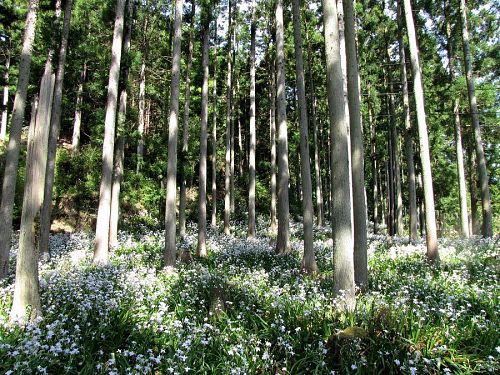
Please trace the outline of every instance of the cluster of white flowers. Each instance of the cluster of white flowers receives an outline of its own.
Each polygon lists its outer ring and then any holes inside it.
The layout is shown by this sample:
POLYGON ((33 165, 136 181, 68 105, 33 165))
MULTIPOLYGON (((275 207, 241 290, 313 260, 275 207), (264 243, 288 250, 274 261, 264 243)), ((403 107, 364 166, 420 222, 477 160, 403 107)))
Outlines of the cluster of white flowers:
MULTIPOLYGON (((425 242, 410 244, 406 239, 394 238, 388 247, 386 236, 369 235, 370 281, 369 291, 360 294, 356 311, 348 316, 341 311, 342 297, 334 295, 330 277, 308 277, 301 274, 302 243, 300 239, 301 223, 291 223, 292 255, 284 257, 274 255, 274 241, 268 234, 268 221, 260 217, 257 221, 258 238, 246 241, 246 223, 235 225, 231 236, 210 230, 207 245, 211 255, 208 259, 179 267, 165 273, 160 266, 164 237, 163 231, 144 230, 140 233, 119 233, 119 245, 112 254, 111 265, 97 268, 91 264, 93 236, 83 232, 51 235, 51 260, 39 263, 43 317, 22 330, 7 323, 8 309, 13 293, 12 278, 0 285, 0 334, 7 338, 0 346, 0 372, 15 373, 91 372, 112 374, 187 373, 202 371, 232 374, 290 372, 339 373, 381 366, 412 374, 453 370, 443 365, 441 358, 448 356, 453 346, 476 335, 490 335, 498 330, 498 261, 494 242, 477 239, 440 241, 441 268, 429 267, 424 258, 425 242), (365 325, 381 342, 404 343, 404 348, 380 348, 370 356, 364 339, 358 336, 342 349, 342 364, 337 362, 335 351, 328 343, 329 335, 354 324, 365 325), (481 258, 491 260, 482 264, 474 261, 477 248, 481 249, 481 258), (442 336, 434 341, 430 332, 439 328, 442 336), (431 342, 424 348, 420 340, 431 342), (414 336, 404 336, 406 330, 414 336)), ((314 246, 319 267, 327 276, 332 267, 332 244, 329 227, 316 228, 314 246)), ((500 349, 497 345, 478 365, 485 371, 497 371, 500 349)), ((188 224, 186 237, 179 243, 179 250, 194 250, 197 242, 195 224, 188 224)), ((14 239, 12 253, 15 258, 16 244, 14 239)))

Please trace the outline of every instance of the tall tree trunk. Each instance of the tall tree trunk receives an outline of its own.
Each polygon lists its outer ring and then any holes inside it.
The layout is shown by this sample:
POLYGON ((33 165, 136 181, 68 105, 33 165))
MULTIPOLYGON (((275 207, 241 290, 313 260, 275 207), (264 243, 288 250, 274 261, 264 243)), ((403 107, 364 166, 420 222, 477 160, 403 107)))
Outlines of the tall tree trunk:
POLYGON ((256 174, 255 170, 256 166, 255 156, 256 150, 256 123, 255 82, 255 49, 256 27, 256 8, 255 0, 253 0, 252 3, 251 39, 250 64, 250 137, 249 170, 249 178, 248 219, 248 238, 253 239, 256 234, 256 215, 255 211, 256 187, 256 174))
POLYGON ((477 171, 476 164, 473 155, 472 147, 467 147, 469 176, 468 180, 469 186, 471 206, 470 232, 473 236, 480 233, 478 211, 478 203, 477 180, 475 179, 476 175, 475 171, 477 171))
POLYGON ((475 144, 477 172, 479 177, 481 198, 483 216, 482 233, 483 237, 491 237, 493 234, 492 221, 491 198, 488 184, 489 180, 487 169, 486 160, 482 143, 477 100, 475 93, 475 86, 472 68, 471 55, 469 43, 469 36, 467 22, 467 8, 464 0, 461 0, 460 3, 462 30, 464 62, 467 84, 470 109, 473 129, 474 129, 474 138, 475 144))
POLYGON ((35 122, 31 122, 29 131, 26 161, 26 177, 23 200, 19 240, 19 248, 16 265, 16 279, 13 302, 10 317, 11 321, 27 321, 33 319, 41 314, 41 307, 38 282, 38 256, 36 246, 36 220, 42 206, 47 159, 48 139, 49 135, 50 111, 52 100, 55 77, 51 70, 51 64, 47 64, 40 86, 40 100, 35 122))
POLYGON ((204 16, 203 37, 202 68, 203 72, 202 94, 201 111, 200 148, 199 181, 199 193, 198 216, 198 237, 197 256, 205 257, 207 254, 206 244, 207 228, 206 198, 207 172, 207 149, 208 131, 207 129, 208 119, 209 63, 209 40, 210 10, 207 5, 204 16))
POLYGON ((218 63, 217 58, 218 40, 217 29, 217 21, 218 13, 216 13, 215 17, 216 23, 215 21, 214 42, 214 65, 213 74, 214 78, 213 97, 213 116, 212 139, 212 200, 211 225, 212 229, 215 230, 217 229, 217 106, 218 102, 217 91, 217 67, 218 63))
POLYGON ((177 164, 177 146, 178 128, 179 106, 180 73, 181 61, 181 38, 182 26, 183 0, 175 0, 175 13, 174 30, 173 53, 171 79, 169 124, 168 141, 168 159, 167 172, 165 216, 165 239, 164 262, 165 267, 170 267, 175 265, 176 255, 176 186, 177 164))
POLYGON ((277 106, 278 128, 278 190, 277 194, 278 204, 278 231, 276 247, 276 252, 282 254, 290 252, 289 235, 289 194, 288 187, 289 179, 288 156, 287 121, 285 83, 285 67, 284 44, 283 5, 282 0, 277 0, 276 5, 276 43, 277 65, 277 106))
POLYGON ((331 181, 331 189, 334 193, 332 197, 333 201, 332 231, 334 254, 334 288, 337 295, 344 293, 344 301, 346 309, 353 309, 355 305, 355 286, 354 273, 352 217, 349 155, 349 140, 348 124, 346 119, 342 77, 341 59, 339 47, 339 36, 337 7, 334 1, 323 0, 325 48, 327 71, 327 86, 330 126, 331 150, 331 162, 332 166, 331 181))
POLYGON ((315 172, 316 192, 317 218, 317 226, 323 226, 324 220, 323 193, 323 189, 321 180, 320 157, 318 138, 318 126, 316 118, 316 109, 317 105, 315 93, 315 89, 312 72, 313 57, 311 52, 310 43, 307 37, 307 30, 306 32, 308 55, 308 76, 310 88, 311 112, 311 121, 313 129, 314 157, 315 172))
POLYGON ((460 99, 455 97, 454 106, 455 128, 455 138, 457 158, 457 169, 459 181, 459 198, 460 202, 461 224, 462 235, 466 238, 470 237, 469 230, 469 223, 467 205, 467 194, 465 178, 465 171, 463 153, 461 129, 460 114, 459 115, 460 107, 460 99))
POLYGON ((417 119, 419 133, 420 155, 422 165, 423 185, 424 190, 425 210, 427 257, 430 261, 435 261, 439 259, 435 213, 430 155, 424 101, 424 95, 423 88, 416 36, 411 5, 411 0, 404 0, 404 7, 408 37, 409 39, 410 53, 414 84, 414 93, 416 105, 417 119))
POLYGON ((115 146, 113 174, 112 184, 111 201, 109 240, 109 247, 112 248, 118 246, 118 241, 117 237, 118 231, 118 225, 120 214, 120 196, 121 184, 123 177, 124 154, 126 125, 127 105, 128 96, 127 87, 129 78, 130 58, 130 52, 134 7, 134 1, 128 1, 127 9, 128 19, 125 37, 123 43, 123 51, 124 59, 122 75, 122 82, 119 102, 118 115, 118 129, 115 146))
POLYGON ((185 87, 184 109, 183 118, 183 141, 180 160, 181 163, 179 176, 180 178, 180 190, 179 213, 179 233, 181 238, 184 238, 186 234, 186 185, 185 170, 187 167, 187 156, 189 141, 189 119, 190 93, 191 89, 190 84, 190 77, 192 64, 193 48, 193 38, 195 15, 195 2, 192 0, 191 5, 191 22, 188 45, 189 46, 186 72, 185 87))
POLYGON ((224 233, 229 236, 230 232, 230 191, 231 169, 231 129, 232 107, 232 33, 233 29, 232 20, 232 2, 229 0, 228 19, 229 19, 228 34, 227 78, 227 89, 226 100, 227 104, 226 121, 226 141, 225 164, 225 175, 224 224, 224 233))
POLYGON ((302 262, 302 269, 308 273, 316 273, 318 269, 315 258, 313 243, 313 210, 312 189, 308 134, 308 121, 303 60, 303 54, 301 29, 300 10, 299 0, 292 0, 293 24, 295 52, 298 101, 300 116, 300 145, 301 167, 303 218, 304 246, 304 250, 302 262))
MULTIPOLYGON (((348 126, 350 125, 348 101, 347 82, 347 66, 345 34, 344 9, 343 0, 336 0, 337 4, 338 23, 339 31, 339 36, 341 63, 343 78, 343 91, 345 107, 345 113, 346 119, 348 126)), ((349 149, 349 158, 351 157, 349 149)), ((348 162, 351 164, 351 161, 348 162)))
MULTIPOLYGON (((386 196, 388 204, 387 207, 387 233, 389 237, 394 236, 396 231, 395 226, 395 194, 394 171, 394 150, 392 133, 394 126, 393 111, 394 113, 392 102, 389 98, 390 94, 385 97, 386 101, 387 116, 389 127, 387 134, 387 146, 388 158, 386 162, 386 196)), ((389 83, 389 73, 386 69, 384 73, 385 87, 386 91, 390 93, 391 91, 389 83)), ((385 64, 390 64, 390 61, 385 64)))
POLYGON ((50 130, 48 144, 47 167, 45 177, 43 203, 40 216, 40 234, 39 249, 41 257, 48 257, 49 253, 49 241, 52 206, 52 194, 54 178, 57 146, 57 141, 59 137, 59 133, 61 120, 62 102, 62 96, 64 80, 66 56, 68 41, 73 0, 67 0, 65 5, 63 27, 61 42, 59 53, 58 66, 56 75, 52 105, 52 110, 50 122, 50 130))
MULTIPOLYGON (((239 114, 238 106, 239 104, 237 100, 235 99, 233 103, 234 104, 233 109, 230 125, 230 209, 231 213, 235 213, 235 178, 236 180, 235 171, 235 119, 239 114), (236 110, 236 113, 233 112, 236 110)), ((237 85, 232 85, 232 97, 237 98, 237 91, 236 89, 237 85)), ((233 52, 233 61, 234 63, 233 68, 234 72, 236 64, 236 59, 233 52)))
POLYGON ((9 88, 9 75, 10 71, 11 49, 11 42, 9 38, 9 45, 6 52, 6 57, 4 78, 5 84, 3 90, 3 99, 2 103, 3 107, 2 114, 0 132, 0 141, 6 141, 7 127, 8 110, 9 88))
POLYGON ((8 264, 12 230, 13 209, 14 203, 20 149, 21 133, 25 111, 25 107, 31 64, 33 42, 35 35, 36 21, 39 4, 39 0, 30 0, 25 26, 21 56, 19 66, 19 77, 14 101, 9 140, 6 153, 0 210, 0 279, 4 279, 7 275, 8 271, 8 264))
POLYGON ((412 242, 416 241, 417 237, 417 209, 416 196, 415 175, 414 154, 412 136, 412 127, 410 115, 409 96, 405 48, 403 40, 403 16, 401 0, 398 0, 398 38, 400 62, 400 71, 403 99, 403 107, 405 126, 404 140, 408 179, 409 220, 409 237, 412 242))
POLYGON ((270 68, 270 101, 271 105, 270 112, 270 137, 271 159, 271 217, 270 230, 272 234, 277 234, 277 214, 276 210, 277 202, 277 186, 276 143, 276 62, 275 58, 271 57, 270 68))
MULTIPOLYGON (((110 218, 109 243, 109 247, 112 249, 118 245, 118 240, 117 236, 118 232, 118 225, 120 213, 119 199, 121 187, 121 183, 123 178, 125 139, 123 133, 117 137, 115 144, 112 189, 112 194, 110 218)), ((123 128, 125 121, 127 101, 127 95, 125 90, 123 90, 120 95, 120 100, 118 118, 118 124, 119 128, 123 128)))
POLYGON ((240 85, 239 74, 236 81, 237 82, 236 89, 238 100, 236 108, 237 108, 237 117, 236 115, 238 126, 238 161, 239 177, 242 178, 243 176, 243 167, 245 156, 243 148, 243 143, 242 124, 241 120, 242 116, 241 110, 241 106, 245 104, 245 101, 241 94, 240 85))
POLYGON ((98 213, 97 217, 95 247, 93 261, 95 263, 107 264, 109 260, 109 249, 108 245, 109 235, 109 222, 111 206, 112 183, 115 131, 115 127, 117 100, 122 48, 124 21, 124 16, 125 0, 117 0, 112 49, 112 58, 109 75, 108 91, 106 108, 105 125, 105 131, 103 145, 103 154, 102 159, 103 163, 98 213))
POLYGON ((354 221, 354 256, 355 278, 356 285, 362 287, 366 286, 368 280, 367 259, 367 232, 366 221, 367 223, 366 211, 364 169, 363 131, 362 127, 360 107, 359 74, 355 29, 355 21, 353 5, 353 0, 344 0, 345 22, 345 33, 347 68, 347 78, 349 109, 351 152, 352 174, 352 186, 354 221))
POLYGON ((143 28, 143 53, 140 72, 139 97, 138 129, 139 137, 137 145, 137 158, 136 173, 140 173, 142 166, 144 158, 144 136, 146 129, 146 66, 148 47, 149 49, 148 43, 147 36, 146 38, 148 27, 148 19, 149 18, 145 17, 143 28))
POLYGON ((76 104, 74 120, 73 126, 72 145, 71 149, 73 153, 77 152, 80 146, 81 128, 82 115, 83 95, 84 84, 86 79, 87 67, 87 61, 85 60, 80 77, 80 81, 78 86, 76 104))
MULTIPOLYGON (((460 117, 460 99, 456 97, 453 104, 454 118, 455 140, 457 159, 457 171, 458 177, 461 225, 461 233, 463 237, 468 238, 469 236, 469 227, 467 205, 467 195, 465 177, 465 171, 463 153, 460 117)), ((444 5, 444 12, 446 25, 447 49, 449 64, 450 84, 453 84, 456 73, 454 67, 454 58, 452 40, 452 27, 450 18, 451 10, 451 0, 445 0, 444 5)))
POLYGON ((379 214, 378 208, 379 204, 378 175, 378 165, 376 155, 376 125, 373 118, 373 112, 372 107, 370 101, 368 104, 368 114, 370 129, 370 139, 371 159, 372 163, 373 197, 373 230, 374 234, 378 234, 379 214))
MULTIPOLYGON (((390 235, 397 235, 401 234, 403 230, 402 225, 402 204, 401 185, 400 172, 399 149, 399 140, 396 119, 396 115, 394 99, 394 88, 391 70, 387 68, 387 83, 389 115, 390 132, 389 133, 390 155, 390 165, 391 203, 391 210, 392 218, 390 235)), ((392 64, 389 49, 387 49, 387 64, 392 64)))

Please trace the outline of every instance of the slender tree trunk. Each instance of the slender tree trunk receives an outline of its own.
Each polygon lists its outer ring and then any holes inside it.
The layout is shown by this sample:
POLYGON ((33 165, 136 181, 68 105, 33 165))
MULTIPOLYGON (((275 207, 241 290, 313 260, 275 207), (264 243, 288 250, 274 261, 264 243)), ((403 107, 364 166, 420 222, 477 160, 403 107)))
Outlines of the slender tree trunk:
POLYGON ((271 58, 270 67, 271 74, 270 75, 270 101, 271 105, 270 112, 270 137, 271 159, 271 217, 270 230, 272 234, 277 234, 277 214, 276 210, 277 202, 277 184, 276 137, 276 66, 276 62, 274 58, 271 58))
POLYGON ((143 42, 144 48, 140 72, 139 97, 138 129, 139 137, 137 145, 137 158, 136 173, 140 173, 142 166, 144 158, 144 139, 146 120, 146 77, 146 66, 148 46, 148 41, 146 37, 147 32, 148 28, 148 20, 145 16, 143 27, 143 42))
POLYGON ((93 261, 95 263, 107 264, 109 260, 109 250, 108 246, 109 234, 109 224, 111 205, 112 182, 115 129, 116 111, 118 95, 118 88, 121 58, 124 22, 124 14, 125 0, 117 0, 115 24, 114 28, 112 50, 112 60, 109 75, 108 92, 106 108, 105 127, 105 131, 103 145, 103 163, 98 213, 97 217, 95 247, 93 261))
POLYGON ((80 145, 81 129, 82 116, 83 94, 84 84, 86 79, 87 67, 87 61, 85 61, 83 67, 80 77, 80 81, 78 86, 76 104, 74 121, 73 125, 72 146, 72 153, 76 153, 79 149, 80 145))
POLYGON ((144 156, 144 144, 145 122, 145 98, 146 76, 146 60, 144 57, 141 64, 140 74, 139 95, 139 102, 138 125, 138 133, 139 137, 137 145, 137 158, 136 173, 140 173, 142 167, 144 156))
MULTIPOLYGON (((344 9, 343 0, 336 0, 337 4, 337 9, 338 19, 340 51, 342 72, 343 76, 343 88, 345 108, 345 113, 346 119, 348 126, 350 125, 348 101, 347 82, 347 66, 345 34, 344 13, 344 9)), ((351 156, 349 150, 349 159, 351 156)), ((351 164, 351 160, 349 163, 351 164)))
POLYGON ((35 122, 30 124, 26 162, 26 180, 24 188, 24 192, 19 241, 19 248, 16 265, 16 280, 12 308, 10 317, 11 321, 19 320, 25 322, 41 315, 41 307, 38 282, 38 256, 36 246, 36 220, 42 206, 47 159, 48 139, 49 135, 50 111, 52 100, 55 77, 51 70, 52 66, 48 62, 40 86, 40 100, 35 122))
POLYGON ((331 182, 334 193, 332 197, 333 201, 332 230, 334 253, 334 288, 337 295, 343 294, 346 309, 354 309, 355 301, 354 261, 353 256, 354 250, 352 224, 352 217, 349 154, 349 140, 348 124, 346 119, 342 77, 341 59, 339 47, 339 36, 337 7, 334 1, 323 0, 325 47, 327 74, 327 86, 330 124, 331 152, 331 161, 332 167, 331 182))
POLYGON ((217 92, 217 67, 218 63, 217 58, 218 38, 217 31, 217 12, 215 18, 215 29, 214 33, 215 37, 214 58, 214 65, 213 74, 214 78, 213 97, 213 116, 212 139, 212 202, 211 225, 212 229, 215 230, 217 229, 217 164, 217 105, 218 101, 217 92))
MULTIPOLYGON (((113 176, 112 187, 112 194, 110 218, 109 245, 111 249, 118 245, 118 240, 117 236, 118 232, 118 225, 120 213, 119 196, 120 196, 121 184, 123 177, 125 139, 123 133, 117 137, 115 145, 113 176)), ((124 126, 126 113, 127 99, 127 95, 125 90, 123 90, 120 95, 120 99, 118 119, 118 125, 120 129, 124 126)))
MULTIPOLYGON (((36 186, 32 186, 35 179, 35 174, 40 171, 33 167, 35 161, 33 154, 40 142, 35 142, 35 131, 38 130, 38 137, 41 129, 36 129, 37 117, 37 112, 39 103, 37 93, 32 102, 31 115, 28 138, 28 153, 26 162, 26 166, 31 168, 27 171, 21 221, 21 231, 19 239, 19 249, 16 262, 16 280, 15 285, 14 298, 10 314, 10 320, 24 322, 32 320, 41 314, 41 306, 39 293, 38 270, 38 257, 36 253, 36 248, 33 244, 35 240, 35 217, 37 213, 37 206, 41 198, 37 196, 36 186)), ((43 83, 47 86, 46 79, 43 83)))
POLYGON ((40 234, 39 249, 41 257, 48 257, 49 253, 49 241, 52 206, 52 194, 55 170, 55 166, 57 146, 57 141, 59 137, 59 132, 61 120, 63 84, 64 84, 65 65, 73 0, 67 0, 65 5, 62 38, 59 53, 58 68, 56 73, 52 107, 48 144, 47 167, 45 177, 43 203, 40 216, 40 234))
MULTIPOLYGON (((403 230, 402 219, 402 203, 401 186, 400 171, 399 148, 399 140, 396 119, 396 115, 394 99, 394 87, 391 72, 388 68, 387 71, 387 83, 389 111, 389 116, 390 130, 389 134, 390 148, 390 170, 391 200, 392 203, 391 208, 392 217, 391 226, 391 235, 397 235, 401 234, 403 230)), ((387 49, 387 60, 388 64, 392 64, 389 49, 387 49)))
POLYGON ((482 143, 481 132, 479 121, 479 116, 477 103, 477 99, 475 93, 475 86, 472 68, 471 55, 469 43, 469 36, 467 22, 467 8, 464 0, 460 0, 463 45, 464 63, 466 75, 469 103, 474 134, 476 157, 477 172, 479 177, 481 198, 483 216, 482 233, 483 237, 489 237, 493 236, 492 221, 491 197, 488 183, 489 179, 487 169, 486 160, 482 143))
POLYGON ((191 22, 188 45, 189 46, 186 72, 184 105, 183 122, 183 141, 180 160, 181 163, 179 176, 180 178, 180 191, 179 214, 179 229, 180 237, 184 238, 186 234, 186 185, 185 170, 187 167, 187 156, 189 141, 189 119, 190 93, 191 89, 190 84, 190 77, 192 64, 193 48, 193 38, 195 14, 195 2, 192 0, 191 5, 191 22))
POLYGON ((124 58, 122 76, 122 82, 119 102, 118 115, 118 134, 116 138, 116 144, 114 156, 113 177, 112 181, 111 204, 109 238, 109 247, 114 249, 118 244, 117 236, 118 232, 118 225, 120 214, 120 197, 121 183, 123 178, 125 138, 124 134, 126 131, 125 127, 127 111, 127 102, 128 98, 127 87, 129 78, 130 58, 130 51, 133 19, 134 7, 134 2, 129 0, 127 7, 128 20, 122 51, 124 58))
POLYGON ((302 262, 302 269, 307 273, 316 273, 318 269, 315 258, 313 243, 313 207, 309 149, 308 132, 308 124, 307 105, 305 89, 305 80, 304 76, 302 38, 301 32, 300 7, 299 0, 292 0, 293 24, 296 66, 296 73, 299 113, 300 113, 300 145, 301 167, 303 220, 304 252, 302 262))
POLYGON ((417 209, 416 196, 415 175, 414 154, 412 136, 412 127, 410 115, 409 97, 408 82, 406 64, 405 48, 403 40, 403 17, 401 0, 398 0, 398 36, 400 63, 400 71, 403 99, 403 107, 405 126, 404 143, 408 177, 408 189, 409 211, 409 237, 412 242, 416 241, 417 237, 417 209))
MULTIPOLYGON (((455 140, 457 159, 457 168, 459 191, 459 195, 461 219, 461 233, 463 237, 468 238, 469 236, 469 227, 467 205, 467 195, 465 177, 465 171, 463 153, 460 117, 460 100, 457 96, 454 100, 453 112, 454 110, 455 140)), ((453 48, 451 40, 452 36, 452 27, 450 19, 451 7, 451 1, 445 0, 444 5, 444 10, 446 25, 447 49, 449 64, 450 84, 453 84, 455 76, 453 48)))
POLYGON ((0 131, 0 141, 6 141, 7 127, 8 110, 9 88, 9 75, 10 71, 11 49, 11 42, 9 39, 9 46, 6 52, 6 58, 4 78, 5 84, 3 90, 3 99, 2 103, 3 107, 0 131))
POLYGON ((423 182, 425 206, 427 257, 430 261, 435 261, 439 259, 435 213, 430 155, 424 100, 423 88, 416 36, 411 5, 411 0, 404 0, 404 7, 408 37, 409 39, 410 53, 414 84, 414 93, 416 105, 417 119, 419 134, 420 154, 422 166, 423 182))
POLYGON ((205 257, 207 254, 206 244, 207 228, 206 198, 207 172, 207 147, 208 131, 207 129, 208 119, 209 63, 209 39, 210 11, 207 6, 205 13, 205 18, 203 29, 203 46, 202 59, 203 79, 202 92, 201 115, 200 146, 199 182, 199 194, 198 217, 198 237, 197 256, 205 257))
POLYGON ((284 32, 283 17, 283 4, 282 0, 277 0, 276 7, 276 42, 277 64, 277 106, 278 128, 278 190, 277 194, 278 206, 277 215, 278 213, 278 231, 276 247, 276 252, 280 254, 290 253, 289 234, 289 193, 288 189, 289 179, 288 154, 287 123, 286 103, 285 80, 284 32))
POLYGON ((477 186, 475 177, 475 171, 477 171, 476 165, 471 147, 467 147, 468 160, 469 178, 469 186, 471 206, 471 213, 470 232, 473 236, 480 233, 479 227, 478 206, 478 197, 477 186))
POLYGON ((378 177, 378 169, 376 153, 376 124, 374 123, 371 103, 368 103, 368 113, 370 128, 370 140, 371 153, 372 169, 373 191, 373 230, 374 234, 378 234, 379 214, 378 208, 379 202, 378 177))
POLYGON ((242 132, 241 113, 241 106, 245 104, 245 101, 241 94, 239 76, 238 74, 236 82, 237 82, 236 89, 238 99, 237 110, 237 117, 236 115, 238 126, 238 161, 239 177, 242 178, 243 176, 243 167, 245 156, 243 148, 243 136, 242 132))
POLYGON ((171 79, 170 104, 168 143, 168 156, 167 177, 165 219, 165 242, 164 261, 165 267, 170 267, 175 265, 176 255, 176 186, 177 164, 177 146, 178 128, 179 106, 180 71, 181 59, 181 38, 182 26, 183 0, 175 0, 174 42, 173 43, 173 55, 171 79))
MULTIPOLYGON (((389 125, 389 129, 387 135, 387 141, 388 159, 386 163, 386 170, 387 180, 386 178, 388 208, 387 213, 387 232, 389 237, 396 235, 395 222, 395 205, 394 160, 394 147, 392 134, 394 126, 392 102, 387 95, 387 114, 389 125)), ((392 92, 388 83, 388 72, 386 72, 385 77, 386 83, 385 87, 388 92, 392 92)))
POLYGON ((6 153, 0 210, 0 279, 4 279, 8 273, 8 263, 11 240, 13 212, 20 148, 21 134, 25 111, 25 107, 31 64, 33 42, 35 35, 36 21, 39 4, 39 0, 30 0, 25 26, 21 56, 19 66, 19 77, 14 101, 9 140, 6 153))
POLYGON ((460 116, 459 112, 460 110, 460 99, 456 97, 454 104, 455 130, 455 138, 457 158, 457 169, 459 180, 459 198, 460 202, 461 224, 462 235, 466 238, 470 237, 469 230, 468 216, 467 205, 467 194, 465 178, 465 171, 463 153, 461 129, 460 116))
POLYGON ((352 174, 352 186, 354 221, 354 256, 355 278, 356 285, 362 287, 366 286, 368 280, 367 259, 367 228, 366 224, 367 220, 365 193, 363 135, 360 107, 359 73, 355 29, 355 21, 353 5, 353 0, 344 0, 345 22, 345 33, 347 68, 347 80, 349 108, 352 174))
POLYGON ((231 47, 232 39, 232 33, 233 29, 232 20, 232 2, 229 0, 228 19, 229 17, 228 36, 228 45, 227 68, 227 95, 226 100, 227 104, 226 121, 226 141, 225 164, 225 183, 224 228, 224 233, 229 236, 230 232, 230 191, 231 169, 231 129, 232 107, 232 45, 231 47))
POLYGON ((256 216, 255 210, 256 188, 255 174, 256 160, 255 162, 256 154, 256 131, 255 118, 256 114, 255 91, 255 47, 256 27, 255 0, 253 0, 252 3, 251 39, 250 64, 250 142, 249 165, 249 191, 248 210, 249 214, 248 219, 248 238, 253 239, 256 234, 256 222, 255 224, 256 216))
POLYGON ((316 109, 317 105, 315 93, 315 87, 313 79, 312 69, 314 58, 312 54, 308 31, 308 25, 306 21, 305 25, 306 27, 306 39, 308 59, 308 76, 310 93, 311 109, 311 120, 313 131, 314 155, 315 177, 316 188, 317 224, 319 227, 323 226, 324 220, 323 195, 323 190, 321 180, 319 147, 318 140, 318 127, 316 119, 316 109))
MULTIPOLYGON (((235 117, 239 115, 238 105, 238 101, 235 99, 233 103, 234 105, 230 125, 230 209, 231 213, 235 212, 235 157, 235 117), (236 110, 236 113, 233 112, 236 110)), ((236 85, 232 85, 232 97, 237 99, 236 92, 236 85)), ((233 70, 235 69, 236 59, 233 53, 233 61, 234 63, 233 70)))

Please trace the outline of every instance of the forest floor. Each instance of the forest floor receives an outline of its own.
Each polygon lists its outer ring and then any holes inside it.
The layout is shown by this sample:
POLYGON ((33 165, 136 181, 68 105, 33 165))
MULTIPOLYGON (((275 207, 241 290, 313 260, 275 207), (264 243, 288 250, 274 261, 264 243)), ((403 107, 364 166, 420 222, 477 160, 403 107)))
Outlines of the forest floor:
MULTIPOLYGON (((40 265, 40 284, 44 317, 24 328, 8 325, 7 320, 13 292, 13 275, 0 285, 0 374, 58 374, 67 373, 98 374, 175 374, 198 373, 229 374, 303 374, 366 373, 396 374, 477 373, 500 373, 499 287, 500 266, 498 242, 476 238, 468 240, 440 239, 441 263, 433 267, 425 261, 425 243, 411 244, 397 237, 389 244, 385 236, 369 235, 369 286, 366 292, 359 293, 355 312, 346 312, 339 310, 340 301, 333 296, 332 267, 332 246, 328 227, 315 228, 315 248, 320 274, 312 277, 301 274, 301 224, 292 224, 292 254, 288 257, 274 255, 273 240, 267 232, 268 223, 259 219, 257 240, 246 241, 246 225, 236 225, 232 237, 209 232, 208 248, 210 256, 166 272, 161 267, 164 231, 141 230, 136 233, 120 233, 120 247, 113 252, 109 267, 91 266, 93 234, 82 232, 52 235, 52 259, 40 265)), ((187 237, 180 247, 194 250, 196 245, 196 227, 189 227, 187 237)), ((13 256, 18 244, 14 241, 13 256)))

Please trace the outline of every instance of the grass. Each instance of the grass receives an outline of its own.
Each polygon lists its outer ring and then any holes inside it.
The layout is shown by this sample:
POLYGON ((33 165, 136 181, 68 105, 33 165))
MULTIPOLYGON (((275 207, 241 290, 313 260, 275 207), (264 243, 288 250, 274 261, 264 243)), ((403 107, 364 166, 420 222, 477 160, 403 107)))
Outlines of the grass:
MULTIPOLYGON (((371 374, 498 373, 500 348, 499 332, 498 250, 493 242, 479 239, 440 241, 441 260, 440 266, 430 266, 424 259, 424 244, 410 245, 397 238, 389 246, 383 237, 370 235, 368 291, 358 295, 356 310, 348 314, 336 308, 340 302, 333 294, 332 273, 332 251, 327 228, 315 228, 315 247, 321 274, 313 278, 300 273, 301 245, 299 240, 292 241, 292 256, 276 256, 264 222, 260 221, 258 240, 246 241, 243 236, 230 237, 210 232, 208 247, 211 255, 167 273, 162 268, 163 232, 144 232, 139 234, 121 234, 120 246, 114 253, 109 267, 91 266, 92 236, 81 233, 70 236, 52 238, 54 255, 51 261, 40 266, 41 291, 44 314, 41 320, 24 328, 8 325, 7 320, 13 292, 12 277, 0 285, 0 373, 15 374, 49 373, 114 374, 175 374, 198 373, 231 374, 321 374, 348 373, 371 374)), ((196 242, 196 228, 190 226, 187 238, 178 246, 194 250, 196 242)), ((293 223, 292 238, 300 239, 300 225, 293 223)), ((234 232, 244 233, 243 223, 234 232)))

